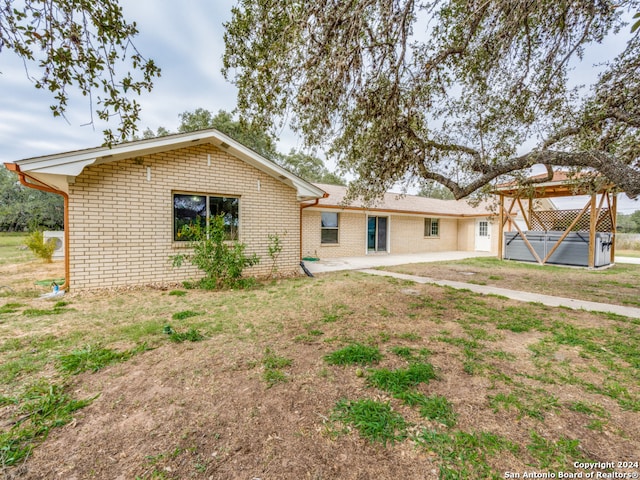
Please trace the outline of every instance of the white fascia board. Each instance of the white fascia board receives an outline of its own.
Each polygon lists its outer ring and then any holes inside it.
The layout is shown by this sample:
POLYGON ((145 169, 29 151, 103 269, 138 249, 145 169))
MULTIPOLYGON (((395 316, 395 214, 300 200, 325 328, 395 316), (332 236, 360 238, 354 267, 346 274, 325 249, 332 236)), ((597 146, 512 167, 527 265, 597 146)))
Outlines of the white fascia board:
POLYGON ((226 151, 272 177, 296 189, 299 201, 324 197, 324 191, 265 158, 229 137, 213 129, 182 134, 170 135, 120 144, 110 147, 101 147, 46 156, 25 159, 14 162, 19 166, 21 171, 34 174, 59 175, 68 178, 76 177, 88 166, 112 162, 120 160, 183 148, 193 145, 211 143, 222 150, 226 151))
POLYGON ((224 140, 215 146, 239 158, 255 168, 290 186, 297 191, 297 197, 298 201, 304 201, 323 197, 325 193, 323 190, 295 175, 282 167, 271 161, 266 159, 252 150, 223 134, 216 131, 219 139, 224 140))

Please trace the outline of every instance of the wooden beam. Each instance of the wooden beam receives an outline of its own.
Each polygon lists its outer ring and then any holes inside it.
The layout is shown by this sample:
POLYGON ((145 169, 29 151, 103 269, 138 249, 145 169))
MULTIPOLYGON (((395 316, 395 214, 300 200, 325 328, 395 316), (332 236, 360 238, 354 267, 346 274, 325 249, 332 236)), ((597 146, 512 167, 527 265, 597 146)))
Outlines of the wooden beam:
POLYGON ((617 231, 617 194, 613 192, 612 197, 612 204, 610 209, 612 216, 612 243, 610 253, 610 262, 613 264, 615 261, 615 251, 617 231))
POLYGON ((545 264, 549 259, 555 251, 568 235, 589 207, 590 203, 588 202, 584 207, 580 213, 569 226, 547 254, 543 262, 545 264))
MULTIPOLYGON (((516 229, 521 236, 525 244, 539 264, 543 264, 543 262, 533 247, 524 233, 519 227, 515 221, 514 220, 514 225, 516 229)), ((510 213, 507 213, 508 216, 510 216, 510 213)))
POLYGON ((504 249, 504 195, 500 195, 499 216, 500 228, 499 228, 498 251, 498 257, 500 261, 504 259, 503 247, 504 249))
POLYGON ((510 205, 505 218, 503 222, 503 228, 505 223, 506 225, 507 220, 511 221, 512 219, 510 213, 511 215, 514 205, 515 207, 516 197, 512 198, 511 205, 510 205))
POLYGON ((605 198, 607 194, 603 192, 597 210, 595 222, 595 230, 597 233, 601 213, 605 198))
POLYGON ((527 228, 527 230, 531 230, 530 216, 531 202, 531 198, 529 201, 529 212, 525 212, 525 210, 522 204, 520 196, 519 198, 518 196, 517 201, 525 221, 527 228))
POLYGON ((596 252, 595 245, 595 235, 597 223, 596 193, 591 195, 590 208, 590 218, 589 241, 589 248, 588 267, 592 269, 595 265, 595 256, 596 252))

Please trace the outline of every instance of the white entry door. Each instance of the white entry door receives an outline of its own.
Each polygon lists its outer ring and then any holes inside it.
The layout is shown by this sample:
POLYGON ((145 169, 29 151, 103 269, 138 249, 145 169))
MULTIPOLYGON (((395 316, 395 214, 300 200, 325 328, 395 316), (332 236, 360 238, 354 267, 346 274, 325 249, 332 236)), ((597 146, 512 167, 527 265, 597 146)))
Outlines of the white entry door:
POLYGON ((486 219, 476 220, 475 237, 475 251, 491 251, 491 235, 490 222, 486 219))

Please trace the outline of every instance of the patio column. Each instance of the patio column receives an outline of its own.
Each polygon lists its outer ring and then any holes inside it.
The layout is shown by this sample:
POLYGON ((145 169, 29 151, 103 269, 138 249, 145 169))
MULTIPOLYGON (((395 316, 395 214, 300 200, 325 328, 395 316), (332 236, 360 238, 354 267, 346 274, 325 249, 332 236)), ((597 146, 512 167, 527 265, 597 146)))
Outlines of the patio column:
POLYGON ((595 260, 596 250, 595 245, 597 222, 597 216, 598 212, 596 198, 596 193, 591 193, 590 216, 589 246, 588 263, 588 268, 594 268, 595 264, 595 260))
POLYGON ((500 225, 499 231, 498 246, 498 259, 503 261, 504 257, 504 251, 503 253, 504 245, 503 246, 504 238, 504 195, 500 195, 499 225, 500 225))

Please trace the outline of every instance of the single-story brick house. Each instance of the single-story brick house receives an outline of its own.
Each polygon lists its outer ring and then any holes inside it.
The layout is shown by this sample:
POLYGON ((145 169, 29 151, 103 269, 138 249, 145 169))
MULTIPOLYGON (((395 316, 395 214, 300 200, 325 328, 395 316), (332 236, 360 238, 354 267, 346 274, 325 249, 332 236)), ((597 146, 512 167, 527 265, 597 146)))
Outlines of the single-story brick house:
POLYGON ((321 198, 325 192, 215 130, 205 130, 119 144, 111 148, 102 147, 16 161, 5 166, 18 174, 25 185, 61 194, 65 197, 65 242, 68 284, 74 288, 93 288, 181 281, 197 276, 197 270, 186 265, 178 269, 172 266, 170 256, 183 252, 187 244, 178 237, 180 224, 225 211, 229 232, 247 245, 247 253, 256 253, 263 261, 249 272, 258 275, 269 273, 268 253, 269 233, 282 236, 284 248, 279 258, 280 272, 299 271, 300 202, 321 198))
POLYGON ((247 272, 253 275, 265 275, 272 269, 268 255, 269 234, 278 234, 283 241, 283 250, 278 259, 279 273, 298 272, 301 257, 308 255, 327 257, 362 255, 372 252, 400 253, 451 250, 495 250, 487 210, 469 207, 465 202, 445 201, 408 196, 398 198, 390 193, 378 207, 340 206, 346 188, 309 183, 216 130, 212 129, 135 141, 122 144, 25 159, 5 164, 26 186, 60 194, 65 198, 65 264, 67 287, 86 289, 117 286, 175 282, 197 277, 199 273, 192 267, 173 268, 170 257, 185 250, 189 244, 179 237, 180 225, 223 212, 230 238, 236 238, 247 245, 247 253, 256 253, 263 260, 247 272))
POLYGON ((328 194, 311 207, 305 208, 302 217, 302 252, 304 257, 321 258, 347 257, 381 253, 398 254, 450 251, 485 251, 497 253, 497 222, 491 222, 492 213, 484 206, 474 207, 465 201, 443 200, 411 195, 388 193, 374 205, 366 206, 357 201, 346 205, 342 204, 347 192, 346 187, 322 184, 315 184, 328 194))

